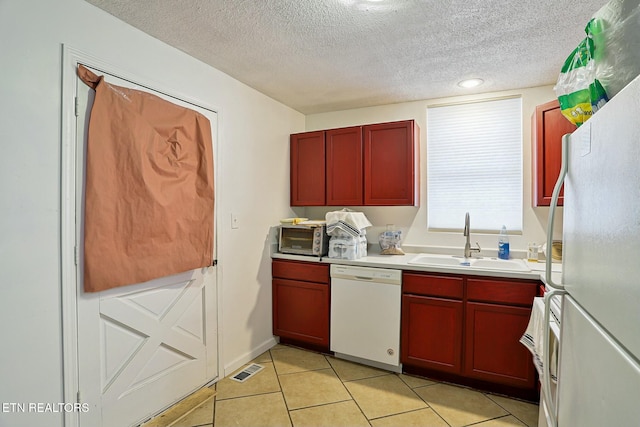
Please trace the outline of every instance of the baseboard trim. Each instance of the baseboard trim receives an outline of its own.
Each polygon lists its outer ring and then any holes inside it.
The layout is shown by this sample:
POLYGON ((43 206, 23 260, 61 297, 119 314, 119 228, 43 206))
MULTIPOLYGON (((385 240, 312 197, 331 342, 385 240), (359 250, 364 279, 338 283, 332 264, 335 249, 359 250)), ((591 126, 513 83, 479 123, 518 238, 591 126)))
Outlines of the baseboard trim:
POLYGON ((275 346, 278 342, 276 341, 275 337, 271 337, 250 351, 240 356, 228 364, 224 368, 224 377, 229 376, 249 362, 268 350, 275 346))

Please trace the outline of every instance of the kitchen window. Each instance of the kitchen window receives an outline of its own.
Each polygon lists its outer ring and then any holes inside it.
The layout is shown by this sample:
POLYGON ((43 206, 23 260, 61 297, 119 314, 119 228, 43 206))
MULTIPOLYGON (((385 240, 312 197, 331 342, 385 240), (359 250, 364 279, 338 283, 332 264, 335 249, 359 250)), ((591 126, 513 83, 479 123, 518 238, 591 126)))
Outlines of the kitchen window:
POLYGON ((519 96, 458 104, 436 105, 427 108, 427 224, 429 230, 459 230, 463 228, 465 212, 469 212, 472 219, 472 229, 476 231, 498 232, 504 224, 510 232, 522 231, 523 180, 522 165, 522 100, 519 96))

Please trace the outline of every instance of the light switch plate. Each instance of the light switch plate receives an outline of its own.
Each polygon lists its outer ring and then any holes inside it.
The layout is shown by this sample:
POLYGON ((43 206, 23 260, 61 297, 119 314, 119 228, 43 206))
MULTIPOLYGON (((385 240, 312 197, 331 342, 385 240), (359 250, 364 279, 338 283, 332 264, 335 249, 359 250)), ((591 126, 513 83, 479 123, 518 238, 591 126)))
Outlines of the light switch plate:
POLYGON ((238 219, 237 215, 232 213, 231 216, 231 228, 233 229, 237 229, 239 228, 238 219))

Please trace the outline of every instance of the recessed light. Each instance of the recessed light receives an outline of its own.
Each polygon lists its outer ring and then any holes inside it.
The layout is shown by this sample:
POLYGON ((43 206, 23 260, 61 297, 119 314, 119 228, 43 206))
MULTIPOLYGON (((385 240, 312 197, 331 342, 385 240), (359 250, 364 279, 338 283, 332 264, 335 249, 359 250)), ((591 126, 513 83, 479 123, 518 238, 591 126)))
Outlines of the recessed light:
POLYGON ((465 88, 472 88, 480 85, 485 81, 479 78, 472 78, 474 79, 469 79, 458 82, 458 86, 465 88))

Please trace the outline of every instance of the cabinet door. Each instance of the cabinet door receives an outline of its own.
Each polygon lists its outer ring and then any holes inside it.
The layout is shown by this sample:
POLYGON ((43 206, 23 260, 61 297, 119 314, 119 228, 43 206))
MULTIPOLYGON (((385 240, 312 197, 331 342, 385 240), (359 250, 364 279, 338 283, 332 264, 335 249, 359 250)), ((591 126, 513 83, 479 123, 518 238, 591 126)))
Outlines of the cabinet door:
POLYGON ((326 204, 330 206, 358 206, 363 204, 363 161, 362 138, 362 127, 354 127, 330 130, 326 130, 326 144, 327 158, 326 171, 327 175, 326 204))
POLYGON ((529 308, 471 302, 467 302, 466 311, 465 366, 464 372, 466 376, 492 382, 524 388, 530 388, 535 387, 535 370, 530 353, 519 341, 526 329, 530 317, 531 309, 529 308))
MULTIPOLYGON (((554 100, 547 103, 537 106, 532 121, 532 127, 533 175, 533 206, 549 206, 551 201, 552 193, 559 174, 561 163, 561 140, 563 135, 574 131, 577 128, 562 115, 558 101, 554 100)), ((563 206, 563 192, 561 191, 558 204, 563 206)))
POLYGON ((272 282, 273 300, 273 333, 278 336, 292 339, 324 347, 329 347, 329 312, 330 293, 328 284, 324 284, 274 278, 272 282))
POLYGON ((402 302, 402 316, 401 359, 404 364, 457 374, 461 373, 461 369, 463 313, 463 302, 446 299, 404 294, 402 302))
POLYGON ((321 206, 325 205, 325 138, 324 131, 319 131, 290 135, 290 206, 321 206))
POLYGON ((364 149, 364 204, 378 206, 405 205, 418 205, 419 159, 418 155, 419 139, 419 129, 412 120, 408 121, 368 125, 363 127, 364 149))

